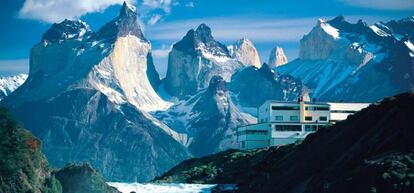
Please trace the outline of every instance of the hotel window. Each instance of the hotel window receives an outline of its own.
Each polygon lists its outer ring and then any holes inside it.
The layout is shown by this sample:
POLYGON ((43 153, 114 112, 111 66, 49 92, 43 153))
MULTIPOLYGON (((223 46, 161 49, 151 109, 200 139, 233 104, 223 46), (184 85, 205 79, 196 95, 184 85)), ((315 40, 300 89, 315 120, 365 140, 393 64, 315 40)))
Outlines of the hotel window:
POLYGON ((299 110, 299 106, 272 106, 272 110, 299 110))
POLYGON ((306 105, 305 110, 310 111, 329 111, 329 107, 325 107, 311 106, 307 106, 306 105))
POLYGON ((305 120, 308 121, 312 121, 312 116, 305 116, 305 120))
POLYGON ((327 117, 326 116, 322 116, 318 118, 320 119, 318 120, 323 121, 327 121, 327 117))
POLYGON ((275 125, 275 131, 301 131, 302 129, 301 130, 301 125, 275 125))
POLYGON ((278 121, 283 121, 283 116, 275 116, 275 120, 278 121))
POLYGON ((299 117, 297 116, 290 116, 290 121, 299 121, 299 117))

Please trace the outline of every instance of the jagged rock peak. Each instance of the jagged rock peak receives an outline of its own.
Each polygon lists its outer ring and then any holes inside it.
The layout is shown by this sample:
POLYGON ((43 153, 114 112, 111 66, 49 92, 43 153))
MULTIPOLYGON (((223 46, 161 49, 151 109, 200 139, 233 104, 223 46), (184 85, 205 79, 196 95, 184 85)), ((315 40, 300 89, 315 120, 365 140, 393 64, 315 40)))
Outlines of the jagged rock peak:
POLYGON ((223 91, 226 92, 227 90, 226 85, 226 81, 220 76, 213 76, 210 81, 208 89, 211 91, 215 92, 219 91, 223 91))
POLYGON ((283 48, 276 46, 277 47, 273 48, 270 54, 268 64, 271 68, 281 66, 287 63, 288 63, 288 59, 284 53, 284 52, 283 48))
POLYGON ((124 2, 120 11, 120 12, 119 16, 121 17, 125 17, 136 16, 137 12, 136 11, 136 7, 135 7, 132 5, 124 1, 124 2))
POLYGON ((340 15, 333 19, 326 22, 327 23, 333 27, 338 29, 341 31, 351 33, 362 33, 368 29, 368 25, 360 19, 357 23, 351 23, 345 20, 344 16, 340 15))
POLYGON ((206 42, 211 41, 209 40, 214 40, 213 36, 212 35, 211 28, 205 24, 203 23, 199 25, 195 31, 198 38, 200 38, 201 41, 206 42))
POLYGON ((114 39, 118 37, 124 37, 128 35, 133 35, 143 40, 147 41, 144 37, 141 28, 138 23, 137 16, 137 12, 136 7, 126 2, 124 2, 122 7, 120 10, 119 16, 110 22, 104 25, 97 33, 97 38, 100 39, 114 39))
POLYGON ((54 23, 49 30, 48 30, 44 33, 42 37, 42 41, 52 41, 50 42, 57 41, 71 39, 81 39, 82 37, 86 37, 90 35, 92 32, 88 24, 78 19, 76 20, 70 20, 66 19, 60 23, 54 23))
POLYGON ((232 45, 228 46, 229 54, 244 65, 251 65, 259 68, 261 64, 259 54, 252 41, 246 38, 243 38, 238 40, 232 45))
POLYGON ((190 53, 197 52, 201 53, 204 51, 210 52, 215 55, 222 56, 229 56, 229 53, 226 47, 217 41, 216 41, 212 35, 212 32, 210 27, 203 23, 199 25, 196 29, 197 30, 191 29, 189 30, 182 40, 174 44, 173 48, 178 50, 183 51, 190 53))

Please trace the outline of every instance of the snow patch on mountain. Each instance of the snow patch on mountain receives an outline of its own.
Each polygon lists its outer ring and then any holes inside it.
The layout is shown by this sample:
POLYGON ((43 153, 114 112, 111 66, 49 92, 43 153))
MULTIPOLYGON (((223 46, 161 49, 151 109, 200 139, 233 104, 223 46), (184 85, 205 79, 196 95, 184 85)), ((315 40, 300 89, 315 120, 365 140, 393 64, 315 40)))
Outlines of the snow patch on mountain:
POLYGON ((27 74, 17 74, 19 75, 12 76, 0 77, 0 100, 1 100, 6 97, 10 94, 25 82, 28 76, 27 74))
POLYGON ((339 30, 333 27, 328 23, 324 20, 323 19, 319 19, 319 24, 322 29, 328 34, 332 36, 334 39, 338 39, 340 38, 339 35, 339 30))

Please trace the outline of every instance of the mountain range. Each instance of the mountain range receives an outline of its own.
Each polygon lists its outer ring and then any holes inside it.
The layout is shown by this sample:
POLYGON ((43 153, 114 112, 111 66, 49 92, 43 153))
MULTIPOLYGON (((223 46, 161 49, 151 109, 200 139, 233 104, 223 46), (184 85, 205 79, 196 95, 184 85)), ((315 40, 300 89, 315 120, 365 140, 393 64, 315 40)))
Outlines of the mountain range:
POLYGON ((276 71, 282 74, 289 74, 297 78, 300 78, 309 89, 310 95, 318 100, 329 101, 335 101, 372 102, 379 100, 386 96, 391 96, 414 89, 414 47, 412 42, 414 35, 414 16, 399 20, 386 22, 388 23, 379 22, 370 26, 360 20, 356 23, 350 23, 345 20, 343 16, 340 16, 328 21, 320 19, 312 30, 301 39, 299 58, 283 66, 276 68, 276 71))

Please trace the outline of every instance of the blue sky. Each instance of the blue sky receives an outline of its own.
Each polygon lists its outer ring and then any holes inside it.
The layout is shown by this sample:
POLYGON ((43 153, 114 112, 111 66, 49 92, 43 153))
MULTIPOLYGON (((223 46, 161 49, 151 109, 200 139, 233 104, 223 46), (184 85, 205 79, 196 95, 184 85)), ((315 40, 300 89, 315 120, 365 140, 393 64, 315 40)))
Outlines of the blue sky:
MULTIPOLYGON (((201 23, 205 23, 210 26, 216 39, 225 44, 230 44, 241 38, 246 37, 252 40, 258 49, 262 62, 266 62, 271 49, 277 45, 283 47, 289 59, 292 60, 298 56, 300 38, 311 30, 319 17, 329 19, 341 14, 352 23, 361 18, 369 24, 379 21, 385 21, 407 17, 414 14, 414 0, 287 0, 283 1, 273 0, 127 0, 137 6, 145 36, 152 42, 154 59, 157 69, 163 77, 166 69, 168 52, 172 43, 180 40, 189 29, 194 28, 201 23)), ((79 18, 87 22, 94 30, 98 30, 102 25, 116 16, 123 0, 0 0, 0 15, 2 28, 0 32, 0 76, 28 72, 30 47, 40 41, 41 35, 50 27, 51 23, 60 21, 66 18, 79 18)))

